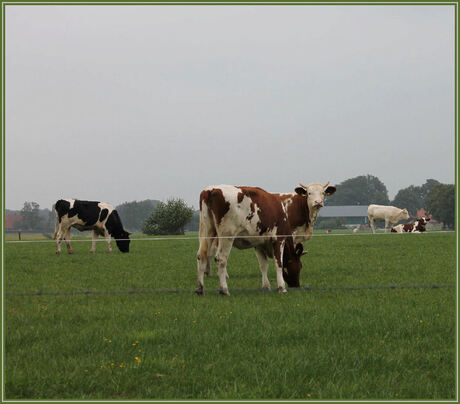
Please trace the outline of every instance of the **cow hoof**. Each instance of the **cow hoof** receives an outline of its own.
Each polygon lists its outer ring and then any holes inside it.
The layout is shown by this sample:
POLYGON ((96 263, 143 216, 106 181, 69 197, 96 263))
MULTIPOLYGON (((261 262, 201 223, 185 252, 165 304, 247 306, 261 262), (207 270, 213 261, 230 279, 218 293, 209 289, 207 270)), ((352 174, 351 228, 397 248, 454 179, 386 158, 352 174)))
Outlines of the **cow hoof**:
POLYGON ((60 255, 60 251, 56 251, 56 255, 60 255))
POLYGON ((278 292, 281 293, 287 293, 287 291, 285 287, 278 287, 278 292))
POLYGON ((200 296, 203 296, 204 294, 204 289, 203 285, 199 284, 196 290, 195 291, 196 294, 200 296))
POLYGON ((219 291, 220 294, 229 296, 230 294, 228 290, 228 288, 220 288, 219 291))
POLYGON ((263 287, 262 288, 262 292, 271 292, 271 287, 267 286, 263 287))
POLYGON ((73 254, 73 250, 69 250, 68 253, 69 254, 73 254))

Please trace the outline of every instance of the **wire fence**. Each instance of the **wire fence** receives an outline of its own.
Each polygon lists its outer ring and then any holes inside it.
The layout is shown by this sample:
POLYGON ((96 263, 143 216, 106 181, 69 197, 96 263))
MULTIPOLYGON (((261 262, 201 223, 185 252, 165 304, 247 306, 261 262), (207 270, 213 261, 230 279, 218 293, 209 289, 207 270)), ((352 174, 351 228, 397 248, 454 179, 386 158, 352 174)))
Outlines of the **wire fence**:
MULTIPOLYGON (((146 294, 194 294, 197 290, 185 289, 142 289, 138 290, 99 291, 95 290, 65 291, 45 291, 3 292, 7 296, 66 296, 89 295, 123 295, 146 294)), ((288 288, 289 291, 302 291, 306 292, 329 291, 352 291, 375 290, 393 290, 416 289, 445 289, 456 288, 456 284, 432 284, 430 285, 392 285, 360 286, 320 286, 316 287, 308 286, 296 288, 288 288)), ((231 288, 230 291, 235 292, 250 292, 271 293, 259 288, 231 288)), ((220 293, 220 289, 206 289, 205 293, 220 293)))
MULTIPOLYGON (((166 241, 189 240, 212 239, 255 239, 260 238, 264 239, 283 238, 294 236, 292 234, 286 235, 255 235, 233 236, 202 236, 196 235, 165 237, 144 237, 130 238, 129 241, 166 241)), ((316 237, 361 236, 380 236, 386 234, 391 234, 390 232, 386 233, 381 232, 374 234, 370 232, 359 232, 357 233, 328 233, 320 234, 316 233, 312 234, 295 234, 294 237, 316 237)), ((16 244, 39 243, 56 243, 56 240, 52 239, 37 239, 33 240, 5 240, 5 244, 16 244)), ((95 240, 91 238, 77 238, 69 240, 72 242, 91 242, 95 241, 100 242, 104 242, 107 240, 103 237, 95 240)), ((425 234, 453 233, 456 231, 446 231, 441 230, 428 232, 425 234)), ((421 234, 423 233, 391 233, 395 235, 421 234)), ((120 241, 127 240, 129 239, 116 239, 120 241)))

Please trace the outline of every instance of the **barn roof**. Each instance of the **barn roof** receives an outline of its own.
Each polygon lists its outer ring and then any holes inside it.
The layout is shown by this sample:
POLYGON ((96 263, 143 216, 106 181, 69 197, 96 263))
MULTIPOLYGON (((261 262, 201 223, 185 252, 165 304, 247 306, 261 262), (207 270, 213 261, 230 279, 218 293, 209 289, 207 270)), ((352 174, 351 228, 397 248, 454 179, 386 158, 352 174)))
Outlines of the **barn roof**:
POLYGON ((361 206, 360 204, 355 206, 326 206, 322 208, 319 212, 319 217, 367 217, 367 213, 368 205, 361 206))

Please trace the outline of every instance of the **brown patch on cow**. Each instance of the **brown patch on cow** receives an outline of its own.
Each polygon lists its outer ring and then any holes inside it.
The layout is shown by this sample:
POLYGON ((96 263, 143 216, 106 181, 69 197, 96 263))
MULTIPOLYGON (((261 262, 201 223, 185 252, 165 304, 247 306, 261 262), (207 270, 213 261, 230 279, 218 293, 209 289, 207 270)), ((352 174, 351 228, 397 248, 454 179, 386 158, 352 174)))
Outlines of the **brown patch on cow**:
POLYGON ((202 210, 202 203, 204 202, 207 206, 209 210, 213 213, 218 225, 221 221, 230 208, 230 203, 224 199, 222 189, 214 188, 210 190, 205 190, 201 192, 200 197, 200 210, 202 210))
POLYGON ((307 198, 298 194, 291 194, 287 195, 280 195, 281 200, 284 201, 291 198, 291 203, 287 207, 287 214, 290 225, 293 229, 310 224, 309 214, 309 210, 307 202, 307 198))
POLYGON ((403 225, 403 232, 412 232, 413 229, 415 224, 413 221, 412 223, 408 223, 403 225))
POLYGON ((239 186, 238 189, 240 189, 242 194, 251 200, 251 206, 250 204, 251 214, 247 216, 254 216, 256 205, 258 208, 259 223, 256 224, 260 234, 261 235, 277 226, 277 234, 290 234, 291 230, 288 225, 287 221, 285 220, 286 216, 278 195, 269 193, 261 188, 255 187, 249 187, 239 186))

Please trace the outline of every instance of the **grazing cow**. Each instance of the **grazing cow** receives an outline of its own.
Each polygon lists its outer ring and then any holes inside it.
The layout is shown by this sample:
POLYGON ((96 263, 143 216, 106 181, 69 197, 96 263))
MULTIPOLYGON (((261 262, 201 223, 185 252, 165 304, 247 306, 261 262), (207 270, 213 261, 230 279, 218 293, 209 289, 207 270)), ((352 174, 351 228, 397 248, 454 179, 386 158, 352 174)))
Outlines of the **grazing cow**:
POLYGON ((388 224, 394 225, 399 221, 409 219, 409 214, 407 209, 400 209, 396 207, 390 206, 386 206, 371 204, 368 208, 368 213, 369 223, 373 233, 375 234, 375 221, 385 221, 385 233, 387 233, 388 224))
POLYGON ((426 227, 425 227, 430 218, 424 216, 417 220, 417 221, 405 224, 402 224, 392 227, 391 232, 402 233, 406 232, 409 233, 421 233, 426 231, 426 227))
POLYGON ((64 200, 62 199, 57 201, 55 205, 56 221, 54 237, 52 238, 57 239, 57 248, 56 253, 60 255, 62 239, 65 239, 67 249, 69 254, 73 253, 70 243, 70 229, 73 227, 80 231, 93 230, 93 234, 92 247, 90 251, 94 254, 96 242, 99 235, 105 237, 109 253, 112 251, 110 242, 112 237, 114 237, 117 245, 121 252, 129 252, 129 233, 124 230, 117 211, 110 204, 102 202, 85 201, 69 199, 64 200))
POLYGON ((197 294, 204 294, 204 273, 210 274, 211 261, 214 254, 220 282, 220 293, 229 295, 226 280, 227 275, 226 264, 232 245, 239 249, 255 248, 262 276, 262 289, 270 290, 270 284, 267 277, 268 265, 267 257, 274 258, 277 275, 277 285, 280 293, 286 293, 285 280, 290 287, 298 287, 301 267, 300 257, 304 254, 302 243, 312 237, 313 229, 319 210, 324 204, 324 197, 335 192, 335 187, 329 187, 318 184, 311 184, 307 186, 301 184, 294 193, 284 194, 271 194, 260 188, 248 187, 238 187, 229 185, 211 186, 202 191, 200 195, 200 245, 197 255, 198 283, 197 294))

